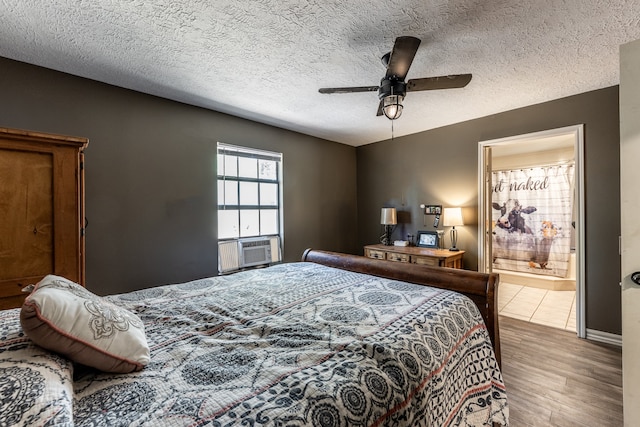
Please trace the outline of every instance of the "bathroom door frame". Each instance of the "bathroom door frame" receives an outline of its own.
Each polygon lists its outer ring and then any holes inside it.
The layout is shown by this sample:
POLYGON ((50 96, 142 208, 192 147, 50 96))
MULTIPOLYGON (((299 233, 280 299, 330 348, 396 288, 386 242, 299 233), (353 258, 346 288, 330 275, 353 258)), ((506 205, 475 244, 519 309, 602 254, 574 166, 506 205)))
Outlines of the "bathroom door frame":
MULTIPOLYGON (((584 126, 581 124, 560 128, 479 142, 478 149, 479 192, 478 227, 478 269, 482 272, 492 272, 492 237, 491 220, 492 216, 491 197, 491 170, 492 148, 514 144, 528 144, 535 148, 536 141, 546 138, 558 136, 572 136, 574 140, 575 174, 575 201, 577 217, 575 222, 576 258, 576 332, 579 338, 586 338, 585 311, 585 241, 584 176, 584 126)), ((531 151, 537 151, 533 147, 531 151)))

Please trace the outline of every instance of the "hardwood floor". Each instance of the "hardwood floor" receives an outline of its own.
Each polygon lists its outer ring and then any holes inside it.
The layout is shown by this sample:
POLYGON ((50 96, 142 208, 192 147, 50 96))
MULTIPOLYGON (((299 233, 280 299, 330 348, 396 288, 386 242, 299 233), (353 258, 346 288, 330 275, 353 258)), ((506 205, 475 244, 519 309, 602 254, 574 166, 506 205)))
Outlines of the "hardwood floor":
POLYGON ((622 396, 622 365, 620 348, 580 339, 574 333, 507 317, 501 315, 499 320, 502 350, 502 371, 507 390, 510 413, 510 427, 542 426, 546 427, 597 426, 615 427, 623 425, 622 396))

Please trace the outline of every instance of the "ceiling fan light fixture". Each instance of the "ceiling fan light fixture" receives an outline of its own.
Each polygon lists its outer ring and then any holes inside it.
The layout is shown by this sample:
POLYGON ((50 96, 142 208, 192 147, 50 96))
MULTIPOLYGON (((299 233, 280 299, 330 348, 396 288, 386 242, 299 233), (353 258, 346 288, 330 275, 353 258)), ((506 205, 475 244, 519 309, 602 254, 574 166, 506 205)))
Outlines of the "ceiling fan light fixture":
POLYGON ((402 103, 404 96, 400 95, 389 95, 384 97, 383 104, 383 112, 386 117, 391 120, 397 119, 401 116, 403 108, 402 103))

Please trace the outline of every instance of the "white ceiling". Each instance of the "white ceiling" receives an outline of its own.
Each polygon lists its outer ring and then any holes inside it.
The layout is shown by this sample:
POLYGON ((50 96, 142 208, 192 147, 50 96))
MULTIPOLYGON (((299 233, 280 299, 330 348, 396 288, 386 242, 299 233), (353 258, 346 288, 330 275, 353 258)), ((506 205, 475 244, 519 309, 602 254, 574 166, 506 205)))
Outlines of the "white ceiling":
POLYGON ((375 117, 378 101, 376 92, 325 95, 317 93, 319 87, 376 86, 386 72, 379 58, 391 49, 396 36, 411 35, 423 40, 406 79, 472 72, 473 78, 467 88, 407 93, 402 117, 393 123, 396 137, 609 86, 619 84, 619 45, 640 38, 640 0, 251 0, 0 0, 0 56, 207 108, 355 146, 391 138, 391 122, 383 116, 375 117))

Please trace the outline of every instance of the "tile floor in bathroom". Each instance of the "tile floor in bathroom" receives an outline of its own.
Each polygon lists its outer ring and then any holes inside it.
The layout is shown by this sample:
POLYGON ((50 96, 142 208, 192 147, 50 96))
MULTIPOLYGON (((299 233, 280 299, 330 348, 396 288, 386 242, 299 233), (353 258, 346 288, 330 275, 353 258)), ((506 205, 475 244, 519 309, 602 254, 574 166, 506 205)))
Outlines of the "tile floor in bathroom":
POLYGON ((498 307, 500 315, 506 316, 530 322, 576 332, 575 291, 555 291, 507 283, 500 283, 498 295, 498 307))

